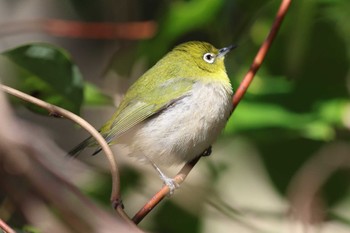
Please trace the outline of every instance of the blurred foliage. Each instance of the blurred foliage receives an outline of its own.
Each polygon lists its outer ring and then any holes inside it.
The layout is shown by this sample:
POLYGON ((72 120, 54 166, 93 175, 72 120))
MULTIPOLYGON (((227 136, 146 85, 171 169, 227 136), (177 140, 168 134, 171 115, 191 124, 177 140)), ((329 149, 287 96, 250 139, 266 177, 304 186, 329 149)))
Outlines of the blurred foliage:
POLYGON ((16 231, 19 233, 40 233, 41 231, 36 228, 32 226, 31 226, 27 225, 29 226, 24 226, 22 231, 16 231))
POLYGON ((84 104, 86 105, 93 106, 108 105, 112 105, 113 103, 112 98, 109 96, 103 93, 94 85, 88 82, 85 82, 84 89, 84 94, 83 92, 84 98, 84 104))
MULTIPOLYGON (((49 103, 61 106, 75 113, 79 113, 83 98, 83 81, 80 72, 77 67, 72 61, 67 52, 60 48, 51 45, 38 43, 34 43, 32 44, 26 45, 4 52, 3 55, 12 61, 17 67, 14 68, 17 74, 16 88, 32 95, 49 103)), ((27 105, 32 109, 41 112, 46 113, 46 109, 45 111, 35 106, 27 105)))
MULTIPOLYGON (((350 21, 350 0, 309 0, 307 1, 294 1, 278 35, 263 65, 244 98, 230 119, 222 137, 228 138, 241 137, 248 138, 258 150, 273 184, 281 195, 286 195, 290 182, 300 168, 323 147, 331 142, 342 141, 350 142, 349 122, 350 90, 350 29, 346 22, 350 21)), ((234 44, 239 44, 238 48, 226 58, 226 66, 235 90, 248 69, 255 54, 270 28, 280 1, 207 0, 145 1, 140 0, 132 2, 125 14, 130 14, 129 20, 141 19, 154 20, 158 23, 158 30, 154 38, 127 46, 129 53, 122 49, 122 53, 114 55, 109 70, 117 73, 132 74, 136 64, 141 60, 146 61, 147 67, 151 66, 176 44, 189 40, 208 40, 218 47, 234 44)), ((92 106, 111 104, 111 100, 93 84, 81 80, 79 72, 67 52, 59 48, 41 44, 30 44, 2 53, 18 66, 17 71, 22 80, 17 88, 50 102, 78 113, 83 103, 92 106)), ((172 203, 167 202, 156 214, 157 224, 151 228, 159 232, 200 232, 199 219, 172 203), (174 228, 168 229, 168 219, 177 219, 171 222, 174 228)), ((322 192, 326 201, 331 206, 349 197, 349 171, 338 172, 325 184, 322 192)), ((79 16, 88 21, 105 19, 107 12, 112 13, 109 7, 117 5, 106 0, 102 2, 88 1, 83 5, 78 0, 69 1, 79 16)), ((107 183, 103 182, 93 187, 99 192, 86 191, 97 199, 106 199, 100 192, 110 193, 107 183)), ((136 185, 138 176, 134 172, 125 172, 123 189, 136 185)), ((215 176, 220 176, 218 170, 212 165, 215 176)), ((119 20, 120 15, 107 19, 119 20)), ((114 7, 112 12, 119 12, 114 7)))
MULTIPOLYGON (((60 106, 75 113, 79 113, 83 102, 87 105, 108 105, 112 104, 111 98, 104 94, 95 86, 87 82, 83 82, 82 76, 78 68, 72 60, 68 52, 61 48, 52 45, 40 43, 34 43, 22 46, 3 52, 2 55, 10 60, 10 65, 13 65, 12 69, 15 71, 17 80, 11 80, 11 84, 18 89, 33 96, 52 104, 60 106)), ((47 114, 47 111, 28 103, 24 103, 28 108, 38 113, 47 114)))
POLYGON ((188 233, 199 232, 200 228, 200 216, 195 216, 179 206, 171 202, 168 202, 160 207, 159 211, 156 212, 155 218, 159 220, 159 224, 155 227, 155 231, 158 232, 176 233, 179 232, 188 233), (169 216, 175 216, 177 217, 172 219, 171 224, 169 224, 169 216))
POLYGON ((153 63, 163 56, 177 40, 177 39, 185 34, 202 27, 212 21, 222 8, 225 1, 209 0, 194 0, 192 1, 176 1, 170 2, 170 4, 167 8, 166 13, 161 17, 160 21, 159 30, 156 36, 151 40, 144 43, 141 52, 147 54, 149 60, 153 63))

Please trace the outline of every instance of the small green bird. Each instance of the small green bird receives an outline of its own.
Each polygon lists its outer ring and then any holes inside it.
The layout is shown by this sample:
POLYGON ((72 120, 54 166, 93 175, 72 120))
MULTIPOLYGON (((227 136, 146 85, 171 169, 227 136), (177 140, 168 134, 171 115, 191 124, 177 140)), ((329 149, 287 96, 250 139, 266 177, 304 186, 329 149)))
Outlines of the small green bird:
MULTIPOLYGON (((179 45, 167 54, 135 82, 128 90, 119 106, 109 121, 101 127, 100 132, 109 144, 119 144, 126 145, 130 151, 130 155, 142 161, 149 162, 156 168, 164 182, 173 190, 176 186, 173 181, 165 176, 157 166, 161 165, 168 166, 190 161, 199 156, 210 147, 223 129, 232 111, 232 88, 224 64, 224 57, 235 46, 229 46, 221 49, 217 49, 209 43, 193 41, 179 45)), ((93 138, 89 137, 68 153, 72 156, 77 156, 85 147, 97 145, 93 138)), ((94 154, 98 153, 102 149, 98 147, 94 154)))

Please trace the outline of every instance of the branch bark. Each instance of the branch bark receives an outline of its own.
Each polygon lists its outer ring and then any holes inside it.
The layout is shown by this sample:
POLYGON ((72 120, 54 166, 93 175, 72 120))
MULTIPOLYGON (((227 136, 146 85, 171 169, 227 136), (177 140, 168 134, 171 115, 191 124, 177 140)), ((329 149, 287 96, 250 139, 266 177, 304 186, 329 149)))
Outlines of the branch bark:
POLYGON ((17 233, 9 226, 1 219, 0 220, 0 229, 4 231, 6 233, 17 233))

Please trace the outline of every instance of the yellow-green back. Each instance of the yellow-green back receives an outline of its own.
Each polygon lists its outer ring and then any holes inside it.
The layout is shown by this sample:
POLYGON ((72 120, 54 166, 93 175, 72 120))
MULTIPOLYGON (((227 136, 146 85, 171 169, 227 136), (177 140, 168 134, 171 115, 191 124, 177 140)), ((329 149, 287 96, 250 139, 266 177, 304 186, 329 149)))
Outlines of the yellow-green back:
POLYGON ((204 42, 193 41, 179 45, 167 54, 156 64, 143 75, 130 87, 121 103, 112 117, 101 129, 101 133, 106 137, 107 141, 111 141, 114 137, 120 135, 132 127, 165 108, 170 104, 183 97, 190 92, 192 85, 196 82, 220 82, 224 85, 230 85, 225 69, 224 62, 224 57, 217 56, 220 51, 208 43, 204 42))

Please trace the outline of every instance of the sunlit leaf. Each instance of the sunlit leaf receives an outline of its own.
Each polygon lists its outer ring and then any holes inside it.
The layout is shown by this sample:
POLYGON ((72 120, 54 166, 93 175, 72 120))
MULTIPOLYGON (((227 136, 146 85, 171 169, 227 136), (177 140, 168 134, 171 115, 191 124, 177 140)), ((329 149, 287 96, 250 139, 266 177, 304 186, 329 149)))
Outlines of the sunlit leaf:
POLYGON ((279 128, 288 131, 294 131, 306 138, 317 140, 329 140, 335 137, 334 127, 344 127, 344 114, 350 103, 349 101, 341 99, 335 99, 327 101, 318 104, 315 112, 305 113, 294 113, 280 106, 267 103, 252 102, 242 101, 226 126, 225 133, 228 134, 239 131, 245 131, 261 129, 279 128))
POLYGON ((319 104, 318 105, 318 113, 321 119, 326 122, 339 126, 344 126, 344 115, 346 111, 346 109, 350 106, 350 102, 349 100, 341 99, 331 99, 331 100, 323 102, 319 104))
POLYGON ((168 50, 170 44, 176 40, 182 35, 192 30, 196 30, 212 20, 222 8, 225 2, 221 0, 194 0, 192 1, 175 1, 171 2, 171 5, 161 22, 158 33, 155 38, 150 41, 146 42, 145 46, 149 57, 152 63, 168 50), (154 45, 158 49, 154 50, 154 45))
POLYGON ((84 89, 84 104, 87 105, 93 106, 100 105, 109 105, 113 104, 113 102, 112 98, 104 94, 99 88, 92 84, 87 82, 85 82, 84 89))
MULTIPOLYGON (((16 84, 18 89, 22 91, 45 101, 59 106, 78 114, 83 100, 83 83, 81 73, 66 51, 61 48, 52 45, 41 43, 34 43, 12 49, 3 53, 14 65, 17 80, 16 84)), ((39 111, 43 113, 43 111, 30 105, 30 109, 39 111)))

